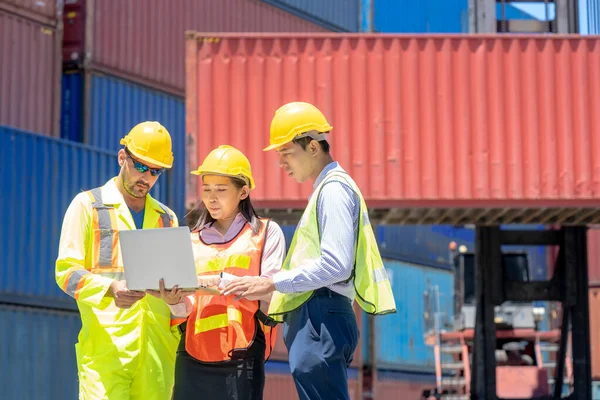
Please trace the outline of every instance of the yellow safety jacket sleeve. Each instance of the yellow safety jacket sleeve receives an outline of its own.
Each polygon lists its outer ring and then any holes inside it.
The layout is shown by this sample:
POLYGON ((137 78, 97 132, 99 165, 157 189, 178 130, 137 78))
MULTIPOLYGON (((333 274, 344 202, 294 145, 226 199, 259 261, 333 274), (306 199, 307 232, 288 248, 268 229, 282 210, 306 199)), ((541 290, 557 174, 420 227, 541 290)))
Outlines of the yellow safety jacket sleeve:
POLYGON ((108 290, 114 280, 108 277, 104 277, 91 272, 85 267, 91 264, 91 255, 85 250, 91 248, 90 242, 92 238, 91 229, 91 204, 88 196, 84 193, 80 193, 74 199, 68 208, 64 217, 59 246, 58 256, 55 266, 55 276, 57 284, 64 292, 78 301, 96 307, 108 305, 113 299, 106 296, 108 290))

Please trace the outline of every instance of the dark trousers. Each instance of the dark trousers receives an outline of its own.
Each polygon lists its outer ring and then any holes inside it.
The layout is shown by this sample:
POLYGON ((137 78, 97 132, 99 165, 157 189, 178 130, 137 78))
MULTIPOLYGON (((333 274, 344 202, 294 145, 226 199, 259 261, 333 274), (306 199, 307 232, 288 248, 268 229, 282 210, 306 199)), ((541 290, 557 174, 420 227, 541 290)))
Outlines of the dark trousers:
POLYGON ((265 352, 265 339, 262 330, 257 327, 255 339, 249 349, 246 359, 212 364, 202 363, 191 356, 185 349, 185 331, 183 333, 176 357, 175 372, 175 381, 172 400, 262 400, 265 382, 264 358, 265 352))
POLYGON ((289 363, 300 400, 315 400, 319 399, 336 400, 349 399, 347 371, 358 343, 359 335, 356 319, 350 299, 324 288, 316 291, 312 298, 299 308, 285 315, 283 327, 284 340, 289 353, 289 363))

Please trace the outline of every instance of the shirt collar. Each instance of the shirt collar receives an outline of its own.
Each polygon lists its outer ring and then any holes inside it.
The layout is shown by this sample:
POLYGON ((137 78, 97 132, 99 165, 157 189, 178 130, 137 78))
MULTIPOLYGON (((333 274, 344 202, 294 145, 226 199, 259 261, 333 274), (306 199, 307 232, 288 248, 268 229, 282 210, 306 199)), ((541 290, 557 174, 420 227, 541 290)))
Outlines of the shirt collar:
POLYGON ((334 161, 325 166, 325 168, 321 171, 313 185, 313 190, 317 188, 322 182, 325 178, 328 173, 339 166, 338 162, 334 161))
MULTIPOLYGON (((239 224, 247 222, 244 216, 239 212, 238 213, 229 229, 231 229, 239 224)), ((213 222, 209 222, 200 228, 200 231, 205 230, 211 231, 218 232, 216 228, 213 227, 214 220, 213 222)))

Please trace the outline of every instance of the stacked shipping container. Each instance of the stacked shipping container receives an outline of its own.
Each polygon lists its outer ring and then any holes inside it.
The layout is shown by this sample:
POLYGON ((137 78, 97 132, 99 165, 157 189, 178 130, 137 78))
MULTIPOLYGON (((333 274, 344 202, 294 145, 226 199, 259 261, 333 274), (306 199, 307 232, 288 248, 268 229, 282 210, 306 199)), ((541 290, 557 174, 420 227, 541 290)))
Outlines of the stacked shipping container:
POLYGON ((153 0, 152 4, 135 0, 124 2, 111 0, 99 1, 78 0, 69 2, 65 7, 64 20, 65 30, 63 52, 63 60, 66 71, 63 77, 62 114, 62 138, 75 140, 114 152, 119 149, 119 141, 131 127, 144 120, 158 120, 169 130, 173 139, 175 162, 174 167, 160 182, 153 194, 170 207, 183 219, 186 205, 184 204, 186 180, 197 178, 188 175, 184 161, 186 140, 184 125, 184 29, 204 29, 216 32, 229 31, 323 31, 320 27, 257 0, 217 0, 172 2, 165 0, 153 0))
POLYGON ((65 9, 64 62, 67 67, 87 68, 102 71, 182 96, 185 89, 185 30, 200 30, 204 32, 320 32, 326 29, 265 3, 261 0, 183 0, 175 2, 168 0, 129 0, 125 2, 118 0, 91 1, 87 0, 69 1, 65 9))
POLYGON ((586 35, 600 35, 600 0, 578 0, 578 23, 579 33, 586 35))
POLYGON ((338 31, 355 32, 359 31, 361 8, 369 8, 371 0, 331 0, 327 1, 317 0, 261 0, 266 3, 271 4, 300 17, 320 25, 332 31, 338 31))
POLYGON ((374 32, 389 33, 469 33, 469 0, 422 0, 418 1, 408 0, 373 0, 373 28, 374 32))
POLYGON ((120 146, 119 141, 135 124, 147 120, 158 120, 169 130, 172 137, 173 151, 175 157, 174 168, 161 176, 152 191, 152 195, 172 208, 181 219, 184 214, 184 192, 186 172, 184 167, 185 147, 184 116, 184 105, 181 98, 124 80, 90 70, 66 72, 63 76, 63 105, 61 125, 63 138, 83 142, 91 146, 116 154, 120 146), (82 137, 84 125, 88 126, 86 135, 82 137))
POLYGON ((1 370, 0 385, 3 399, 33 399, 60 400, 77 398, 78 380, 74 345, 81 325, 78 313, 0 304, 0 361, 1 370))
POLYGON ((53 136, 59 136, 60 92, 60 58, 62 34, 62 5, 53 1, 37 2, 30 0, 0 0, 0 69, 2 86, 0 90, 0 124, 53 136))
POLYGON ((0 209, 11 211, 5 213, 4 223, 0 225, 0 242, 3 246, 0 255, 0 302, 31 305, 41 307, 76 310, 75 302, 56 285, 54 274, 54 265, 57 255, 63 216, 72 199, 81 191, 102 184, 119 171, 116 154, 57 139, 0 126, 0 157, 10 168, 0 181, 1 188, 0 209))

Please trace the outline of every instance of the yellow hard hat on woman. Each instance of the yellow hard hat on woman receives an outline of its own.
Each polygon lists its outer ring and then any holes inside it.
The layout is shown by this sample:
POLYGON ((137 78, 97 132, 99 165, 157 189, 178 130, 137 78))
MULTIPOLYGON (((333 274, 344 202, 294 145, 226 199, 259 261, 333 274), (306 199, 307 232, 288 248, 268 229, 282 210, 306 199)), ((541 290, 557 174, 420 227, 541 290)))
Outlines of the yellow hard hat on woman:
POLYGON ((229 145, 221 145, 209 153, 197 170, 191 172, 192 174, 201 176, 206 175, 222 175, 241 179, 245 181, 251 190, 254 189, 255 185, 251 170, 250 162, 244 154, 239 150, 229 145))

